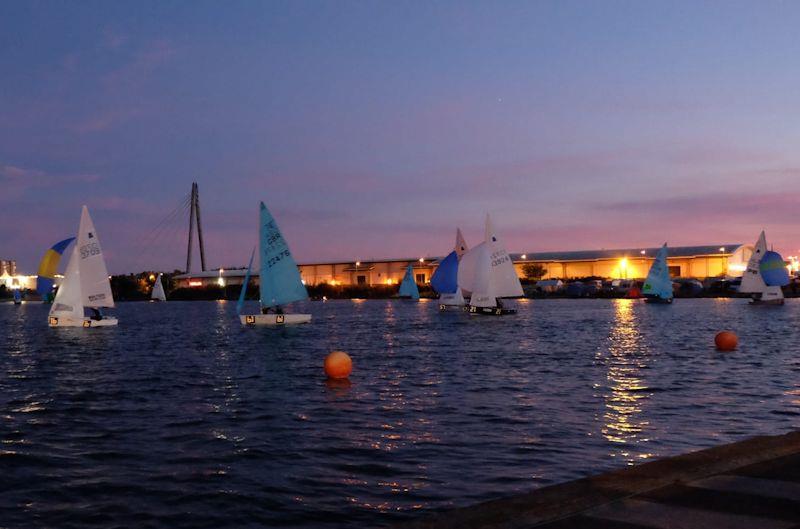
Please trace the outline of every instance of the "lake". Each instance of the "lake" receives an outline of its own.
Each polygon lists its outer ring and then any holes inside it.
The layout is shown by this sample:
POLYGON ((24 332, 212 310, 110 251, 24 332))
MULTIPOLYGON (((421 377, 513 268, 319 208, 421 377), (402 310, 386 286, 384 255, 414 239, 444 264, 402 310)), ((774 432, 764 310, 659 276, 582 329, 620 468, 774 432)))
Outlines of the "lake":
POLYGON ((638 300, 519 300, 516 316, 494 317, 439 312, 437 303, 391 300, 307 302, 295 308, 313 313, 313 324, 290 328, 243 328, 237 321, 233 302, 120 303, 115 312, 121 323, 116 329, 48 329, 45 305, 0 305, 0 524, 4 527, 354 527, 383 526, 428 512, 474 503, 661 457, 763 434, 776 434, 800 427, 800 299, 789 299, 784 307, 750 307, 743 299, 677 299, 672 306, 648 305, 638 300), (326 382, 321 363, 331 350, 347 350, 355 364, 349 383, 326 382), (723 354, 713 349, 714 334, 723 329, 735 330, 741 339, 738 351, 723 354))

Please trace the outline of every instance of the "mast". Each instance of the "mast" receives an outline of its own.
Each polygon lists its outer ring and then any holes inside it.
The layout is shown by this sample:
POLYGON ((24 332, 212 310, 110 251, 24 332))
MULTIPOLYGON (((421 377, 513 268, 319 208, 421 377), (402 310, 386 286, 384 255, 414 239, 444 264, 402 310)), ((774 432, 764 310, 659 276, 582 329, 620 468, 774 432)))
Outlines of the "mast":
POLYGON ((186 273, 190 273, 191 269, 192 251, 192 242, 194 230, 195 210, 195 201, 197 189, 197 184, 193 182, 192 186, 190 202, 189 227, 188 244, 187 250, 186 273))
POLYGON ((191 272, 192 250, 192 241, 194 234, 194 226, 196 222, 198 235, 201 264, 201 270, 206 272, 206 265, 204 247, 204 241, 203 237, 200 213, 199 196, 198 184, 193 181, 191 191, 189 221, 189 232, 187 250, 186 273, 191 272))
POLYGON ((199 242, 199 246, 201 262, 201 267, 202 271, 206 271, 206 266, 204 250, 204 244, 202 228, 201 221, 199 199, 199 192, 198 188, 197 183, 193 184, 195 203, 195 210, 197 227, 199 242))

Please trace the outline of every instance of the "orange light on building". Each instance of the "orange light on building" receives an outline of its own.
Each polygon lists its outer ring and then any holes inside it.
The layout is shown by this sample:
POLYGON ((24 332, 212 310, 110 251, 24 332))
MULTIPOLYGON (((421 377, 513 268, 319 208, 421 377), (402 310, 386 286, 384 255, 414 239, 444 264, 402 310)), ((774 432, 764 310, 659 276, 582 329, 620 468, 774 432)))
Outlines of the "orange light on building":
POLYGON ((199 287, 203 285, 202 281, 196 280, 190 280, 187 284, 191 287, 199 287))

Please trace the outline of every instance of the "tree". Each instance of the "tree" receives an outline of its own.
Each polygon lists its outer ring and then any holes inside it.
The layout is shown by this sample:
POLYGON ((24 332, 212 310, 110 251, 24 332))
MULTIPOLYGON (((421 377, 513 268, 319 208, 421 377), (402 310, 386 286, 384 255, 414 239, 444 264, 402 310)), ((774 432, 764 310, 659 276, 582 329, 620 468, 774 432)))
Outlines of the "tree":
POLYGON ((544 276, 548 272, 543 265, 536 263, 528 263, 523 265, 522 269, 524 277, 529 280, 537 280, 544 276))

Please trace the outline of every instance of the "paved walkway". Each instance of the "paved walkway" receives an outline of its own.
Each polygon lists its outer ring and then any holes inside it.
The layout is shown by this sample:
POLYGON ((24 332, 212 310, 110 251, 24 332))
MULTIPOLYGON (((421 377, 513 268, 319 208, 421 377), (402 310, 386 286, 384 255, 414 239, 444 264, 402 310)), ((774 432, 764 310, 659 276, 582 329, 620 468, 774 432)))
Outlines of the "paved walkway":
POLYGON ((525 529, 534 527, 546 529, 800 529, 800 431, 780 436, 758 437, 741 442, 656 461, 592 477, 540 489, 527 494, 493 501, 424 518, 400 526, 409 529, 525 529))

